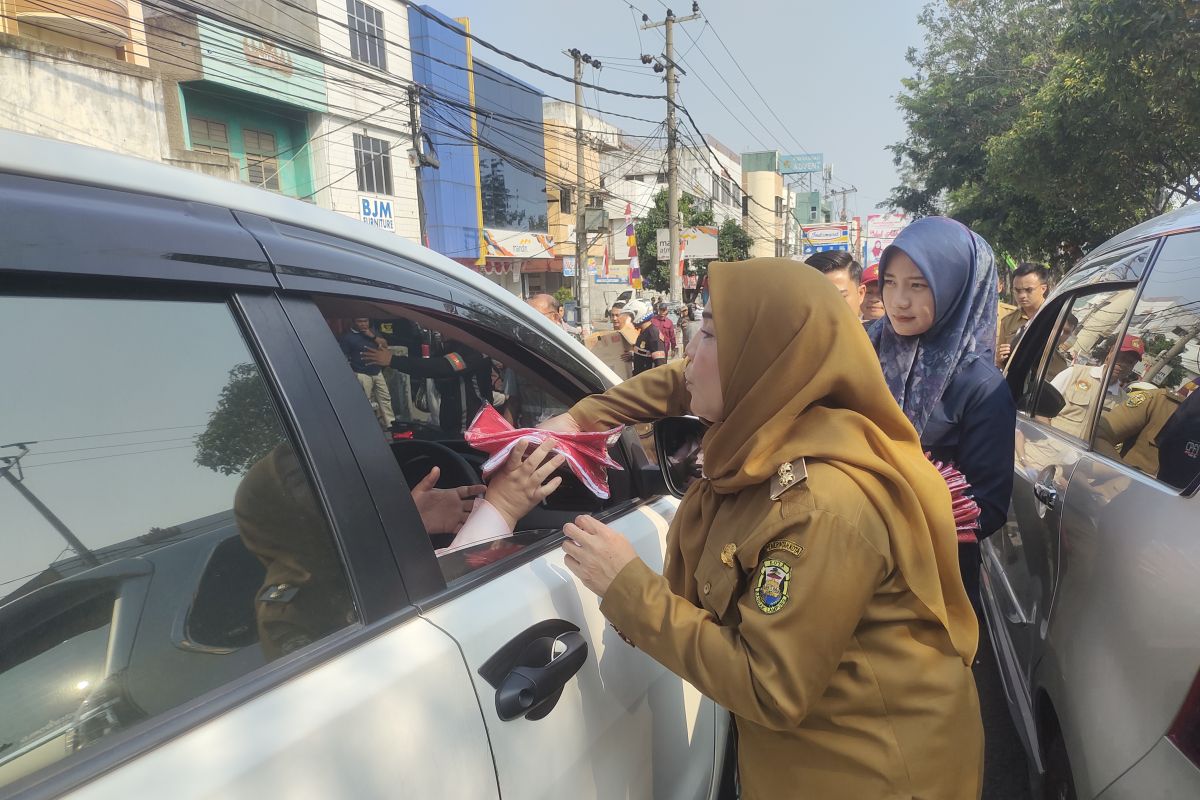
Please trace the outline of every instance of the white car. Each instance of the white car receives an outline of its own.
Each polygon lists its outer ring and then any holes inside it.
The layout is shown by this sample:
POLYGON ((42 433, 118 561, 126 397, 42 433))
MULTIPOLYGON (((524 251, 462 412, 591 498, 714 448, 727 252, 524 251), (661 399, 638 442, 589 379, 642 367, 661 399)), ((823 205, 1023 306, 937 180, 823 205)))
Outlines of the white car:
POLYGON ((620 638, 599 613, 598 600, 563 566, 561 525, 580 513, 593 513, 625 534, 649 565, 661 567, 665 533, 677 504, 630 430, 612 451, 625 470, 611 472, 611 498, 601 501, 573 480, 520 522, 515 536, 439 556, 407 487, 436 464, 446 485, 477 482, 482 456, 463 443, 462 422, 484 396, 520 425, 534 423, 613 383, 613 373, 524 303, 451 260, 353 220, 272 193, 84 147, 0 131, 0 366, 5 395, 0 432, 0 796, 196 800, 200 798, 715 798, 725 762, 728 714, 620 638), (354 370, 338 341, 364 316, 404 367, 382 373, 391 398, 381 401, 373 376, 354 370))

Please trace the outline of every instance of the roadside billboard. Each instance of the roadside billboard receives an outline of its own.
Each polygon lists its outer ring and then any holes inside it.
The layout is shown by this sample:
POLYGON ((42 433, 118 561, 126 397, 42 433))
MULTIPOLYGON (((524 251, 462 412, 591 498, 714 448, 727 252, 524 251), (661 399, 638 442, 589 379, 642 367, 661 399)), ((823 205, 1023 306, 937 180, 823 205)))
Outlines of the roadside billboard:
POLYGON ((781 155, 779 163, 779 174, 784 175, 820 173, 823 168, 823 154, 819 153, 814 154, 792 155, 781 155))
POLYGON ((848 222, 837 222, 801 226, 802 244, 802 255, 806 257, 815 253, 827 251, 849 251, 851 247, 850 226, 848 222))
MULTIPOLYGON (((714 226, 700 226, 680 229, 680 240, 682 248, 682 259, 714 259, 718 257, 718 228, 714 226)), ((669 229, 657 229, 656 238, 657 260, 662 261, 670 261, 669 229)))
POLYGON ((863 264, 866 269, 878 264, 883 251, 889 246, 910 221, 906 215, 901 213, 871 214, 867 219, 866 233, 863 243, 863 264))

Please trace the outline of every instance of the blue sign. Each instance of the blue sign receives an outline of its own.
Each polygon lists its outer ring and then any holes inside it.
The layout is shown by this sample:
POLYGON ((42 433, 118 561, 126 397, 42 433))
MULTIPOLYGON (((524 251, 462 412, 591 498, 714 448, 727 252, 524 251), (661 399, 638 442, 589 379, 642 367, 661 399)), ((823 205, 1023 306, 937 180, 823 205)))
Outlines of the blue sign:
POLYGON ((823 154, 819 153, 814 154, 792 155, 781 155, 779 163, 779 174, 784 175, 818 173, 823 169, 823 154))
POLYGON ((805 244, 802 249, 803 255, 807 256, 818 252, 837 251, 849 251, 849 245, 845 244, 809 245, 805 244))

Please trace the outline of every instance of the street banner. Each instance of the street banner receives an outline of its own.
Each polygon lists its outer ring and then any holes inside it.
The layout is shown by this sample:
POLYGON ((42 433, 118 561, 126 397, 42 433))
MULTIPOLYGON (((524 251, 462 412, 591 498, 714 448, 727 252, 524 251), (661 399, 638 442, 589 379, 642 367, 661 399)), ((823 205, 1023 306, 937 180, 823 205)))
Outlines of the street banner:
POLYGON ((551 259, 556 257, 554 240, 548 234, 485 228, 483 234, 487 257, 551 259))
POLYGON ((779 162, 779 174, 784 175, 819 173, 823 168, 823 154, 818 153, 799 155, 781 155, 779 162))
POLYGON ((625 209, 626 233, 629 261, 629 283, 634 290, 642 290, 643 284, 640 269, 636 239, 635 227, 632 220, 632 209, 631 204, 627 203, 625 209))
POLYGON ((905 214, 890 213, 869 215, 867 221, 867 229, 864 241, 864 259, 863 263, 865 268, 877 265, 883 252, 894 240, 910 221, 905 214))
MULTIPOLYGON (((714 226, 701 226, 680 229, 680 244, 684 259, 714 259, 718 257, 718 228, 714 226)), ((657 255, 658 261, 670 261, 670 238, 668 229, 657 229, 656 234, 657 255)))
POLYGON ((806 257, 815 253, 827 251, 849 251, 851 244, 849 222, 836 222, 801 226, 802 236, 802 254, 806 257))

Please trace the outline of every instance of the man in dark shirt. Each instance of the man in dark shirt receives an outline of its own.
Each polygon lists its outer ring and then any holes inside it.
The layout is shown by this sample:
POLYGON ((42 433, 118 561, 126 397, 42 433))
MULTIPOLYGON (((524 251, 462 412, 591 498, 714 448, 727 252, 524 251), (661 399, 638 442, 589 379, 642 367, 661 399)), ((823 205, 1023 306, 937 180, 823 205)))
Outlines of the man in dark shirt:
POLYGON ((646 302, 634 300, 627 303, 622 313, 629 316, 632 324, 638 332, 633 348, 627 355, 633 362, 632 374, 637 375, 652 368, 666 363, 666 353, 659 330, 652 324, 653 310, 646 302))
POLYGON ((352 329, 340 338, 339 343, 377 416, 385 429, 389 429, 396 419, 392 407, 390 390, 382 374, 382 365, 367 359, 364 355, 378 347, 387 347, 386 340, 376 335, 372 329, 369 318, 354 318, 352 329))
POLYGON ((483 354, 469 348, 459 342, 446 341, 444 354, 427 358, 392 355, 389 350, 381 348, 365 352, 363 358, 368 364, 391 367, 416 379, 434 379, 440 397, 439 425, 446 433, 461 433, 484 404, 493 403, 492 380, 492 360, 483 354))

